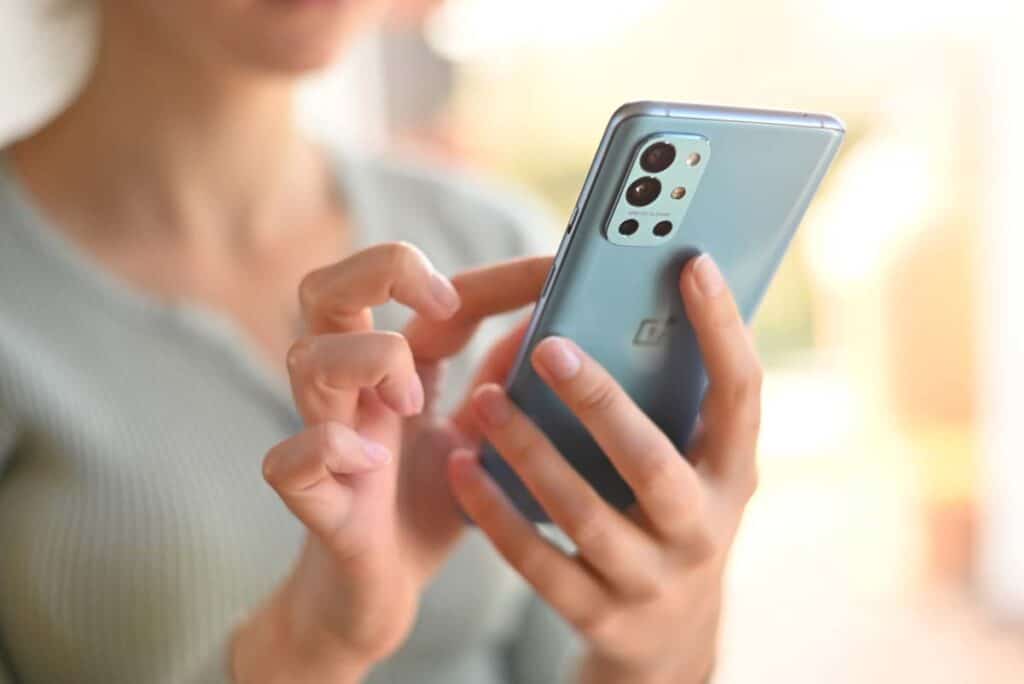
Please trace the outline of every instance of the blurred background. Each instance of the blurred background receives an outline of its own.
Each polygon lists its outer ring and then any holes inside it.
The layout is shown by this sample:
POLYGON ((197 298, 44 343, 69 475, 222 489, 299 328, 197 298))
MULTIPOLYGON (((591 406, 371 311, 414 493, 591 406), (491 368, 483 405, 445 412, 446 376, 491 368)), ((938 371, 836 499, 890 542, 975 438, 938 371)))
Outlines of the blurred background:
MULTIPOLYGON (((337 143, 430 157, 532 192, 551 208, 554 226, 564 225, 609 114, 626 100, 659 99, 831 112, 847 121, 849 136, 763 306, 755 329, 768 370, 761 452, 762 482, 738 542, 731 570, 719 682, 987 682, 1024 682, 1024 305, 1024 270, 1024 205, 1019 200, 1024 152, 1024 76, 1012 68, 1024 60, 1021 9, 1006 0, 936 1, 852 0, 632 0, 628 3, 587 0, 399 0, 384 25, 336 70, 317 77, 304 94, 301 113, 311 130, 337 143)), ((38 124, 70 97, 89 64, 89 16, 81 11, 43 12, 44 3, 0 0, 0 143, 38 124)))

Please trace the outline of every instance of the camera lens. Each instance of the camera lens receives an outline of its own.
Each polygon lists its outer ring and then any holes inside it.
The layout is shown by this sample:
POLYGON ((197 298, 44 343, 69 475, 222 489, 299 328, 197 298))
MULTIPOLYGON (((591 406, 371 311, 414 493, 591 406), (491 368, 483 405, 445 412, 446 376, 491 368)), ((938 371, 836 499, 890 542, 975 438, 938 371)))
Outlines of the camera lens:
POLYGON ((666 220, 660 222, 655 225, 653 231, 655 236, 662 237, 667 236, 671 232, 673 227, 671 222, 666 220))
POLYGON ((623 235, 632 235, 637 231, 639 226, 638 221, 631 219, 627 219, 620 224, 619 229, 619 233, 623 235))
POLYGON ((661 188, 661 183, 655 178, 647 176, 638 179, 631 184, 627 190, 626 194, 626 198, 629 204, 640 207, 649 205, 656 199, 660 192, 661 188))
POLYGON ((640 160, 640 164, 644 171, 651 173, 657 173, 665 170, 672 164, 676 156, 676 150, 671 144, 663 142, 658 142, 647 148, 643 153, 640 160))

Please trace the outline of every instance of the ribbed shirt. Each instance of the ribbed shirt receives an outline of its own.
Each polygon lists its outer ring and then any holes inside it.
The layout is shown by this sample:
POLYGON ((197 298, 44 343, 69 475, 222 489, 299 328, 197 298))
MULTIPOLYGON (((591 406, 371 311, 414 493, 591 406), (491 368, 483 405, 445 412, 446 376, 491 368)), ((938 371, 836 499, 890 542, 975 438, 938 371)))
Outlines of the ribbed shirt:
MULTIPOLYGON (((274 589, 293 564, 305 531, 261 478, 261 459, 270 446, 301 429, 281 368, 271 368, 235 322, 195 302, 165 300, 121 282, 74 245, 47 220, 0 153, 0 682, 114 684, 227 682, 226 644, 233 627, 274 589)), ((478 531, 469 531, 425 592, 415 629, 399 652, 369 675, 371 684, 548 684, 564 679, 577 644, 568 630, 497 555, 478 531)), ((415 166, 336 154, 338 189, 345 197, 359 247, 386 240, 406 240, 420 247, 446 273, 549 248, 552 234, 538 225, 541 214, 464 178, 415 166)), ((474 360, 499 329, 495 322, 451 365, 450 383, 463 388, 474 360)), ((375 312, 380 327, 399 329, 407 314, 390 304, 375 312)))

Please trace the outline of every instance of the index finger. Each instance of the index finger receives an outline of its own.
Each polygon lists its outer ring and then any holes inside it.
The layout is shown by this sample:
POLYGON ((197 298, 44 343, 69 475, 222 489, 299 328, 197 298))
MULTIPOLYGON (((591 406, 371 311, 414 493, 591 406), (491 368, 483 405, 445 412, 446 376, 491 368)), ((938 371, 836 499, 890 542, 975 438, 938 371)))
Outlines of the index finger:
POLYGON ((702 443, 706 448, 699 459, 700 465, 729 480, 736 480, 755 471, 754 456, 760 421, 760 392, 763 372, 748 330, 721 273, 711 257, 705 254, 694 259, 684 267, 680 280, 681 293, 703 357, 709 381, 701 412, 704 429, 702 443))
POLYGON ((653 526, 666 537, 693 537, 696 522, 700 519, 698 506, 700 499, 699 483, 691 467, 664 433, 600 364, 569 339, 549 336, 535 346, 531 357, 535 370, 579 419, 628 485, 653 526))
POLYGON ((370 307, 383 304, 392 299, 408 306, 421 315, 440 320, 452 316, 460 306, 459 295, 449 280, 436 271, 425 255, 413 245, 402 242, 381 243, 356 253, 336 263, 309 273, 300 284, 299 295, 303 316, 309 335, 337 332, 365 331, 373 327, 370 307))
POLYGON ((489 316, 519 309, 537 300, 552 263, 552 256, 539 257, 526 257, 468 271, 453 277, 452 282, 461 300, 461 306, 454 316, 446 320, 429 320, 422 316, 414 317, 404 332, 416 360, 429 362, 452 356, 465 346, 482 320, 489 316))

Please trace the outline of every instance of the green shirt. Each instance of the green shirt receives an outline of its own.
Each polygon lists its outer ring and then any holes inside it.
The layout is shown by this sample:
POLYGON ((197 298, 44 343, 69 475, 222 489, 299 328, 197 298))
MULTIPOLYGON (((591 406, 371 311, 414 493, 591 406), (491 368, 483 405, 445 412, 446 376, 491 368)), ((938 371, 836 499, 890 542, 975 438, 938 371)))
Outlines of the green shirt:
MULTIPOLYGON (((0 154, 0 684, 225 682, 226 642, 235 623, 272 591, 294 562, 304 530, 261 478, 261 459, 270 446, 301 428, 282 373, 268 367, 233 322, 192 302, 163 301, 118 281, 46 223, 0 154)), ((415 629, 401 651, 373 671, 369 683, 430 684, 552 683, 566 677, 576 644, 568 630, 474 530, 469 532, 426 592, 415 629)), ((551 235, 536 227, 539 215, 464 179, 420 168, 339 156, 335 167, 362 246, 385 240, 406 240, 419 246, 446 273, 548 248, 551 235)), ((452 381, 462 386, 483 345, 497 332, 495 324, 452 366, 452 381)), ((389 304, 376 313, 380 327, 400 328, 405 312, 389 304)))

